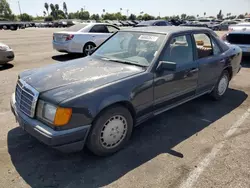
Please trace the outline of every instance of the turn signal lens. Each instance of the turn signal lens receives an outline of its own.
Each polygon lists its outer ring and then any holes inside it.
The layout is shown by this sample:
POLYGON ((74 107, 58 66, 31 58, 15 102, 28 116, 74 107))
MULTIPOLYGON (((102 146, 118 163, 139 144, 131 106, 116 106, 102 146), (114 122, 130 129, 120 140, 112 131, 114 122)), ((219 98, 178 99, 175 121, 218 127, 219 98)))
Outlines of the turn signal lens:
POLYGON ((70 108, 64 108, 58 107, 56 113, 54 120, 54 125, 57 126, 62 126, 68 123, 70 120, 72 113, 72 109, 70 108))

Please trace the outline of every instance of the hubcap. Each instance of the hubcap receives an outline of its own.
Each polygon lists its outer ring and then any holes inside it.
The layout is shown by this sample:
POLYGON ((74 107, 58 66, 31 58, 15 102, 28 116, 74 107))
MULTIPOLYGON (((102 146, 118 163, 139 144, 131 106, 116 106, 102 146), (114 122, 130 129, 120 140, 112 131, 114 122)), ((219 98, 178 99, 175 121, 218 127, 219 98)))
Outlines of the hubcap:
POLYGON ((218 93, 220 96, 224 94, 227 88, 228 84, 228 78, 225 74, 221 79, 218 86, 218 93))
POLYGON ((127 131, 127 122, 125 118, 123 116, 119 115, 114 115, 116 116, 112 116, 109 120, 106 121, 101 132, 100 140, 103 147, 109 149, 113 148, 120 144, 124 139, 126 135, 127 131))
POLYGON ((93 50, 94 50, 94 46, 90 44, 86 46, 85 49, 85 53, 86 55, 90 55, 93 50))

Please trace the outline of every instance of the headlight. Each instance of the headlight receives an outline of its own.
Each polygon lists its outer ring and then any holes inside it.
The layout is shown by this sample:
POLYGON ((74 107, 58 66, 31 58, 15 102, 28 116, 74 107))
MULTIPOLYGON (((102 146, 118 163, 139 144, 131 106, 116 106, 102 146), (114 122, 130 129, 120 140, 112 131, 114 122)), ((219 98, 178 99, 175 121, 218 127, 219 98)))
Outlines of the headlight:
POLYGON ((38 118, 39 118, 56 126, 62 126, 68 123, 71 117, 72 113, 72 109, 70 108, 64 108, 56 106, 41 100, 39 100, 37 108, 37 114, 38 118))

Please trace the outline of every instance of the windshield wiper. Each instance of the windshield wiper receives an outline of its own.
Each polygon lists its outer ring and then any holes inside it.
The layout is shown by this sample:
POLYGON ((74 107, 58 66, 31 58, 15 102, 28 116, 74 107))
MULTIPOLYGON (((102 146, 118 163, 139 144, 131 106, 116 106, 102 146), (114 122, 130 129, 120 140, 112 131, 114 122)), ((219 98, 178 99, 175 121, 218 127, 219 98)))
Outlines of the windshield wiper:
POLYGON ((129 61, 117 59, 107 58, 106 57, 102 58, 102 59, 110 61, 115 62, 126 64, 138 66, 143 67, 148 67, 146 65, 142 65, 135 61, 129 61))

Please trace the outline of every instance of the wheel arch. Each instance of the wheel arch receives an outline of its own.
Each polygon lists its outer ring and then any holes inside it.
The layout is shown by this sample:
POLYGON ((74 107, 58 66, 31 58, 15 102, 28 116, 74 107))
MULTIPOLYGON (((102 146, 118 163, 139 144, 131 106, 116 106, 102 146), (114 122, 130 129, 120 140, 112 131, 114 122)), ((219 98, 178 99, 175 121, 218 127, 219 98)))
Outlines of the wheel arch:
POLYGON ((223 71, 227 71, 229 74, 229 80, 231 80, 233 76, 233 73, 232 66, 228 66, 224 68, 223 71))
POLYGON ((93 122, 94 121, 106 110, 115 106, 121 106, 127 109, 130 113, 132 117, 133 121, 133 123, 135 123, 136 117, 136 111, 132 103, 124 98, 125 97, 119 96, 114 96, 110 97, 106 100, 102 102, 99 106, 99 108, 97 109, 95 117, 93 118, 93 122))

